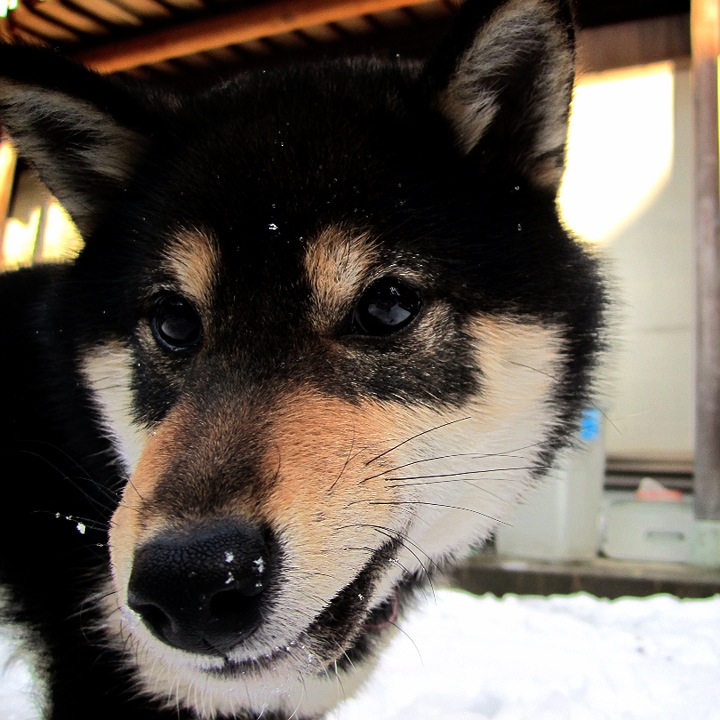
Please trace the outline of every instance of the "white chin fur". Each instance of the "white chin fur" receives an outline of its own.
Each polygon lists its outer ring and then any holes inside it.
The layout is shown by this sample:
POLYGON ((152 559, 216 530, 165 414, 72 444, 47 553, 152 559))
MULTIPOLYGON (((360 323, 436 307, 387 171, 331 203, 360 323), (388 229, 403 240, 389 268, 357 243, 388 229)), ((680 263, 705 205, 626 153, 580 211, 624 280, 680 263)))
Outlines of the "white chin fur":
POLYGON ((132 611, 125 609, 120 611, 114 601, 116 594, 111 592, 104 601, 107 605, 107 633, 119 646, 122 638, 132 638, 132 642, 123 644, 125 648, 131 645, 133 651, 127 661, 137 670, 138 690, 171 707, 190 707, 201 717, 210 719, 223 714, 230 715, 251 711, 260 717, 264 711, 286 712, 288 717, 322 714, 354 692, 367 679, 373 663, 365 663, 349 672, 340 671, 332 664, 328 667, 320 664, 309 643, 294 640, 285 647, 277 648, 268 667, 238 671, 230 677, 222 677, 211 672, 222 667, 223 661, 216 658, 197 656, 170 649, 148 634, 132 611))

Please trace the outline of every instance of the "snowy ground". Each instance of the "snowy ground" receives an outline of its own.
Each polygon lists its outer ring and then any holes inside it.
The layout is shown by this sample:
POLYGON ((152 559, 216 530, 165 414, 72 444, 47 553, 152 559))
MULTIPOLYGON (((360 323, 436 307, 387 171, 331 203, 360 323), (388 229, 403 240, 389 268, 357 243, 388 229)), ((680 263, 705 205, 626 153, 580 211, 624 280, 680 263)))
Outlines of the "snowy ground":
MULTIPOLYGON (((720 595, 706 600, 681 600, 664 594, 644 599, 600 600, 585 594, 549 597, 478 597, 456 591, 440 590, 407 618, 399 635, 364 692, 334 713, 330 720, 720 720, 720 595)), ((29 676, 17 662, 8 662, 7 644, 0 643, 0 717, 4 720, 36 720, 37 715, 28 702, 29 676)))

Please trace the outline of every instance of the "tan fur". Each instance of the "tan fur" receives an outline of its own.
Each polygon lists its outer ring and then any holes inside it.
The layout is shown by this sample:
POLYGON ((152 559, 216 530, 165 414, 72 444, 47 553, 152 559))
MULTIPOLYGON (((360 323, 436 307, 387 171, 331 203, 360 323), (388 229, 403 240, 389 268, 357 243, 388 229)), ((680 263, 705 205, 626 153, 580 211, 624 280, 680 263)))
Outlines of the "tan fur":
POLYGON ((522 413, 540 412, 542 408, 535 405, 537 401, 543 402, 553 397, 554 388, 559 372, 559 356, 564 346, 555 328, 495 319, 491 317, 478 317, 470 324, 478 352, 478 365, 482 370, 485 381, 482 396, 476 401, 485 423, 484 431, 487 432, 506 427, 510 419, 522 413))
POLYGON ((134 552, 138 546, 167 524, 168 519, 152 513, 152 502, 158 480, 162 478, 168 464, 172 458, 182 452, 183 441, 182 422, 182 409, 171 412, 165 420, 149 433, 149 438, 132 475, 124 490, 122 498, 113 516, 109 536, 112 568, 117 586, 124 592, 127 587, 132 566, 134 552))
POLYGON ((217 275, 219 260, 216 242, 210 233, 197 229, 186 229, 176 233, 175 237, 169 241, 167 253, 167 266, 171 274, 178 279, 181 291, 187 297, 195 302, 199 309, 211 306, 212 292, 217 275))
POLYGON ((309 242, 304 261, 305 270, 311 287, 314 302, 312 319, 319 332, 327 331, 333 322, 344 315, 345 310, 367 282, 369 273, 376 256, 372 241, 368 235, 337 226, 332 226, 323 230, 317 237, 309 242))
MULTIPOLYGON (((398 438, 400 419, 408 413, 400 408, 382 408, 368 403, 358 406, 301 389, 274 404, 281 408, 270 421, 268 433, 254 440, 264 445, 263 477, 273 478, 272 490, 265 501, 252 494, 253 482, 243 484, 223 511, 257 521, 264 519, 291 541, 290 552, 294 569, 310 577, 317 568, 337 561, 337 582, 315 588, 327 601, 362 564, 362 547, 351 553, 337 553, 338 549, 356 545, 377 545, 377 533, 358 527, 357 518, 369 509, 356 506, 367 499, 392 499, 395 493, 381 477, 370 478, 386 466, 380 460, 369 472, 365 464, 398 438)), ((165 527, 176 524, 180 518, 159 516, 156 501, 159 483, 168 478, 168 466, 178 460, 197 476, 212 479, 231 452, 241 452, 236 443, 253 423, 239 403, 236 411, 218 412, 216 423, 199 431, 197 418, 179 406, 152 431, 114 517, 110 541, 115 574, 122 588, 128 580, 134 549, 165 527), (190 432, 201 437, 202 451, 189 454, 187 437, 190 432)), ((389 526, 397 523, 390 520, 398 512, 389 505, 370 512, 375 522, 389 526)), ((205 520, 201 517, 189 517, 184 520, 205 520)))
POLYGON ((268 470, 277 472, 277 481, 264 509, 274 526, 292 541, 288 548, 293 569, 309 579, 323 567, 332 573, 334 582, 326 583, 330 597, 349 579, 353 577, 378 545, 379 536, 372 524, 382 527, 401 527, 397 517, 403 517, 403 510, 389 505, 368 506, 368 500, 391 501, 397 498, 397 491, 390 487, 382 474, 391 458, 371 461, 394 444, 403 433, 399 429, 409 413, 400 407, 380 406, 367 401, 357 405, 301 390, 284 403, 285 407, 273 423, 269 439, 268 470))

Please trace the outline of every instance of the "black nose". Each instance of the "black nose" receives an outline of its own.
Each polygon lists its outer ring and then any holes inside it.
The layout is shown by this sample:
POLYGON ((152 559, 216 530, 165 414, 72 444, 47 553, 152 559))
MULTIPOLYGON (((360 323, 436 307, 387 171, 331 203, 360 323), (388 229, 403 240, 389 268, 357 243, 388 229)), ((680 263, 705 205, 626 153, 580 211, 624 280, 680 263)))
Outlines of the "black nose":
POLYGON ((254 526, 234 519, 216 521, 180 531, 165 532, 140 547, 136 552, 128 592, 128 603, 155 636, 171 646, 195 653, 224 655, 256 630, 261 620, 261 609, 269 576, 271 562, 266 534, 254 526))

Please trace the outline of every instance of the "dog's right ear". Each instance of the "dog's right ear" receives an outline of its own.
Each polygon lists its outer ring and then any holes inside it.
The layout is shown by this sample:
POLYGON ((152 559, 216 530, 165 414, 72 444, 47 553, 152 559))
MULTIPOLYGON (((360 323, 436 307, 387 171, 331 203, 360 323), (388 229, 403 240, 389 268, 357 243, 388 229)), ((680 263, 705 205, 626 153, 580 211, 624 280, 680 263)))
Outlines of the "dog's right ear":
POLYGON ((557 192, 563 171, 570 103, 573 89, 575 52, 573 19, 570 0, 464 0, 452 29, 425 68, 436 108, 452 130, 458 147, 462 152, 486 163, 494 162, 497 169, 528 181, 536 187, 553 194, 557 192))
POLYGON ((100 221, 107 207, 123 189, 133 168, 143 153, 149 131, 149 118, 139 101, 120 84, 76 64, 51 51, 35 47, 0 45, 0 124, 8 133, 20 156, 36 170, 42 180, 65 208, 84 236, 90 234, 100 221))

